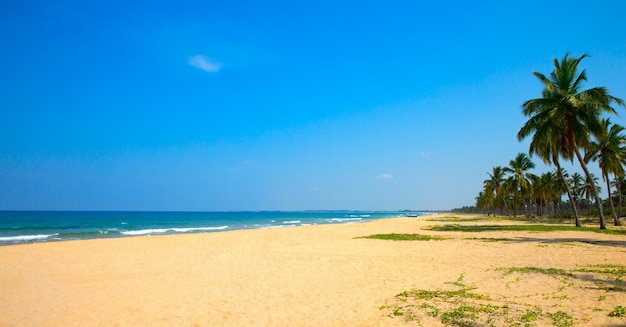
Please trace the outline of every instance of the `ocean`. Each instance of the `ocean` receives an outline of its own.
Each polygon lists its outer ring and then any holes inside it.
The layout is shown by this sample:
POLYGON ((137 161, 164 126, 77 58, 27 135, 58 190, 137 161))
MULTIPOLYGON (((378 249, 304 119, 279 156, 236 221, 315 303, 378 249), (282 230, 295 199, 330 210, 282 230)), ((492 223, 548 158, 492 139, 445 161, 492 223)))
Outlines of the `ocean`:
MULTIPOLYGON (((287 212, 273 212, 269 211, 255 212, 108 212, 74 211, 0 211, 0 245, 87 239, 130 237, 135 236, 214 232, 248 229, 280 228, 311 225, 357 223, 382 218, 407 216, 405 212, 319 211, 287 212)), ((425 214, 412 212, 411 216, 425 214)))

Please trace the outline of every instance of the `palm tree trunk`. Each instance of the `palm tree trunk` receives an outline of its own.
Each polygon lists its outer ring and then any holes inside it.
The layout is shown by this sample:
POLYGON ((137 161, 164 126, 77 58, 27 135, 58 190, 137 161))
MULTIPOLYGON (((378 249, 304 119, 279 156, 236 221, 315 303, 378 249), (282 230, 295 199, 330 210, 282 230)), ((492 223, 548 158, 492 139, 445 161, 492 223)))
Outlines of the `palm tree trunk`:
POLYGON ((605 176, 606 180, 608 193, 608 199, 610 203, 615 226, 621 226, 621 221, 620 223, 619 218, 616 214, 615 208, 613 202, 610 185, 608 174, 605 176))
POLYGON ((574 151, 579 162, 587 178, 590 182, 590 187, 592 191, 592 195, 595 199, 596 204, 598 211, 600 223, 600 229, 606 229, 606 225, 605 223, 602 205, 601 201, 600 201, 596 187, 592 177, 582 157, 578 148, 573 141, 574 147, 574 151))
POLYGON ((554 163, 557 168, 557 171, 560 179, 564 186, 574 214, 575 220, 575 226, 577 227, 581 227, 581 226, 578 213, 576 201, 574 199, 572 195, 568 185, 563 176, 563 175, 558 159, 553 159, 554 163))
MULTIPOLYGON (((502 192, 500 191, 496 191, 496 197, 497 199, 502 201, 507 215, 508 216, 510 217, 510 214, 507 202, 505 198, 500 194, 502 192)), ((502 210, 501 211, 502 213, 502 210)))
POLYGON ((623 197, 621 189, 621 182, 619 177, 617 176, 615 176, 616 182, 616 186, 618 193, 619 204, 618 213, 618 222, 622 212, 623 197))
POLYGON ((617 218, 613 201, 611 193, 610 181, 608 177, 608 174, 604 175, 607 186, 608 194, 608 201, 609 201, 615 226, 619 226, 621 224, 620 223, 617 218))
POLYGON ((503 200, 506 213, 509 218, 511 215, 506 198, 503 199, 503 200))

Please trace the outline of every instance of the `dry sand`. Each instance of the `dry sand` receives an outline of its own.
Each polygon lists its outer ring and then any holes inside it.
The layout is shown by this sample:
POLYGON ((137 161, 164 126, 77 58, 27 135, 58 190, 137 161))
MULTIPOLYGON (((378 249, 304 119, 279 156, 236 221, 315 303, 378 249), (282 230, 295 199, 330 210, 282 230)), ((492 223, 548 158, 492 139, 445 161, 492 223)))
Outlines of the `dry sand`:
MULTIPOLYGON (((509 305, 513 308, 540 308, 545 316, 534 323, 541 326, 550 321, 547 314, 563 311, 569 314, 577 326, 625 326, 626 318, 608 317, 609 312, 617 305, 626 306, 626 293, 623 282, 577 272, 575 277, 515 273, 508 275, 496 268, 521 267, 557 268, 571 270, 592 265, 626 265, 626 236, 584 232, 490 232, 474 233, 422 231, 423 226, 444 223, 428 221, 429 217, 378 220, 361 224, 312 226, 199 234, 57 242, 0 247, 0 326, 391 326, 416 325, 415 321, 407 323, 402 316, 395 318, 389 309, 381 310, 381 305, 398 306, 395 294, 412 289, 440 290, 460 288, 460 284, 475 287, 472 292, 487 295, 495 306, 509 305), (447 236, 445 241, 391 241, 354 238, 379 233, 413 233, 447 236), (603 286, 618 286, 611 291, 601 290, 603 286), (508 239, 495 242, 486 241, 502 238, 508 239), (449 282, 459 281, 457 287, 449 282)), ((441 325, 441 319, 421 315, 420 319, 423 326, 441 325)), ((494 325, 504 324, 501 316, 494 325)))

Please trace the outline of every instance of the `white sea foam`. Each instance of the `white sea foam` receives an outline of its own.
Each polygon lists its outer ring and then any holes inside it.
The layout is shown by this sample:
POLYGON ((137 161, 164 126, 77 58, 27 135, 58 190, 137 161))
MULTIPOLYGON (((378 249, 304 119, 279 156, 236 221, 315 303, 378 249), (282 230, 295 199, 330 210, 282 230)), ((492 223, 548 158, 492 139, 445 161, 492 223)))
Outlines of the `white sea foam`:
POLYGON ((137 235, 144 235, 158 233, 164 233, 168 231, 168 229, 147 229, 143 230, 127 231, 122 231, 121 234, 126 235, 136 236, 137 235))
POLYGON ((221 226, 217 227, 207 227, 187 228, 173 228, 170 230, 177 232, 183 232, 202 231, 219 230, 223 230, 228 228, 230 226, 221 226))
POLYGON ((37 235, 23 235, 7 237, 0 237, 0 242, 23 241, 38 240, 45 239, 49 237, 59 235, 57 234, 39 234, 37 235))
POLYGON ((135 236, 140 235, 157 234, 171 232, 183 233, 190 232, 199 231, 222 230, 226 229, 230 226, 220 226, 216 227, 205 227, 185 228, 181 228, 159 229, 149 229, 129 231, 123 231, 120 233, 124 235, 135 236))
POLYGON ((363 219, 361 218, 331 218, 326 220, 329 220, 327 221, 340 222, 355 221, 359 221, 363 219))
POLYGON ((291 220, 289 221, 284 221, 281 223, 286 224, 297 224, 302 222, 299 220, 291 220))
POLYGON ((295 227, 298 225, 294 225, 292 224, 290 225, 272 225, 263 227, 262 229, 272 229, 288 227, 295 227))

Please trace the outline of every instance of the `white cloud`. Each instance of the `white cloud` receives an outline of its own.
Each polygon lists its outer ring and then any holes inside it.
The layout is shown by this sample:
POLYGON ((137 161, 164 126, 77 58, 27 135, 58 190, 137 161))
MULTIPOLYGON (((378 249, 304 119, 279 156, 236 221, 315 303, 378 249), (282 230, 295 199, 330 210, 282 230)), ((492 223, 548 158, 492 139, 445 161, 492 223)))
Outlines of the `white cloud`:
POLYGON ((393 175, 388 173, 383 173, 385 174, 382 174, 378 176, 376 176, 380 179, 390 180, 394 179, 394 176, 393 175))
POLYGON ((190 65, 199 69, 212 73, 219 71, 221 67, 221 63, 216 62, 209 58, 203 55, 197 55, 190 57, 189 62, 190 65))

